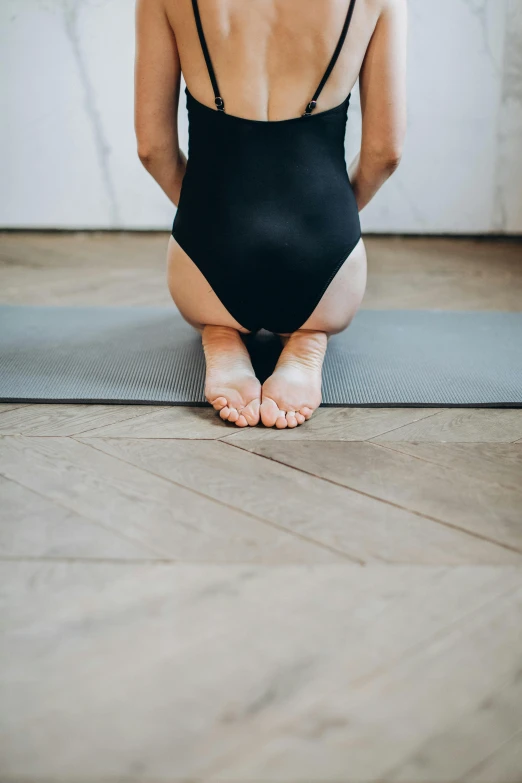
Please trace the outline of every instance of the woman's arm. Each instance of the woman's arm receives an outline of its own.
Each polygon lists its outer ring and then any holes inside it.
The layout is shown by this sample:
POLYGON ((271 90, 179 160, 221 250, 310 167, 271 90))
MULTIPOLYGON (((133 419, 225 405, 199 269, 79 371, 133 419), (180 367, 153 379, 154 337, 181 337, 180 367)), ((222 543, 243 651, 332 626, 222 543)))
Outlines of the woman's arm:
POLYGON ((362 115, 362 140, 360 153, 350 166, 349 175, 356 198, 359 211, 365 207, 382 185, 396 169, 400 161, 406 128, 406 59, 407 15, 406 0, 385 0, 385 7, 381 13, 364 59, 360 75, 360 88, 362 115))
POLYGON ((186 158, 179 148, 177 120, 181 68, 175 38, 163 6, 163 0, 137 0, 136 13, 135 107, 135 128, 138 146, 138 154, 143 164, 174 204, 178 204, 181 187, 186 165, 186 158))

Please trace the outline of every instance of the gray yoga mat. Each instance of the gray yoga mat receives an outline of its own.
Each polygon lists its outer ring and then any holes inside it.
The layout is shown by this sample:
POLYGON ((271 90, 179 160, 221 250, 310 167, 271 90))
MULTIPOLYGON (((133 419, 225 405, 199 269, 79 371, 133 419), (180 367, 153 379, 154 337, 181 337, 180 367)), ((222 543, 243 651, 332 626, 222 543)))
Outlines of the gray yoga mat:
MULTIPOLYGON (((1 306, 0 311, 0 397, 1 401, 203 404, 204 361, 199 337, 172 308, 130 308, 1 306)), ((522 313, 421 311, 366 311, 360 311, 349 330, 330 339, 323 377, 324 405, 393 406, 522 406, 522 313)), ((261 381, 271 372, 281 346, 277 337, 261 332, 248 342, 261 381)))

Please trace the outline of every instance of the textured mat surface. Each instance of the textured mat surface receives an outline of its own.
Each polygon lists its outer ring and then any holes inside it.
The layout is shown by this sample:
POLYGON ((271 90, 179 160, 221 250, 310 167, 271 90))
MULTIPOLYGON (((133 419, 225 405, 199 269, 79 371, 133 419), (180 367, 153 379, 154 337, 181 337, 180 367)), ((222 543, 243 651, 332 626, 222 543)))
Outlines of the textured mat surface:
MULTIPOLYGON (((43 307, 1 306, 0 311, 0 401, 93 402, 203 404, 204 361, 198 336, 173 309, 143 308, 43 307)), ((361 311, 348 331, 331 338, 324 371, 323 396, 325 405, 426 406, 522 406, 522 313, 418 311, 361 311)), ((261 380, 271 371, 280 349, 278 339, 263 332, 248 341, 261 380)))

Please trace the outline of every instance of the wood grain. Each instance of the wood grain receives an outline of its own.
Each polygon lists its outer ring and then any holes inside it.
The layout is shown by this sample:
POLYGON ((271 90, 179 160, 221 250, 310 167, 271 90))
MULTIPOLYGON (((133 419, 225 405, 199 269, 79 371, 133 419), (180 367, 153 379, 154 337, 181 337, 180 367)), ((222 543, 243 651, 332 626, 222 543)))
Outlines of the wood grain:
POLYGON ((165 406, 157 409, 145 415, 92 429, 84 433, 84 437, 91 438, 105 437, 112 438, 117 438, 192 439, 215 439, 231 434, 239 428, 222 421, 217 413, 211 408, 176 406, 165 406))
POLYGON ((297 719, 291 719, 268 739, 230 763, 218 768, 209 781, 281 780, 364 781, 452 782, 469 772, 522 726, 522 680, 520 676, 520 643, 519 624, 522 618, 522 591, 520 587, 516 593, 509 592, 484 605, 393 664, 389 663, 374 677, 359 678, 350 684, 350 675, 340 675, 337 689, 304 708, 297 719))
POLYGON ((0 238, 0 272, 2 283, 1 301, 10 303, 41 304, 44 297, 46 305, 76 304, 103 305, 169 305, 171 301, 166 284, 164 268, 168 234, 79 233, 75 234, 39 234, 35 233, 3 234, 0 238))
POLYGON ((171 559, 199 561, 326 562, 342 561, 344 556, 314 543, 305 531, 298 537, 235 509, 131 465, 69 438, 28 438, 7 436, 2 439, 0 453, 0 472, 5 476, 77 513, 95 521, 135 542, 154 554, 171 559))
POLYGON ((25 403, 0 403, 0 416, 4 413, 8 411, 23 407, 24 407, 25 403))
POLYGON ((392 442, 381 442, 383 446, 453 470, 481 481, 493 482, 517 490, 522 489, 522 443, 452 443, 404 442, 394 441, 392 442))
MULTIPOLYGON (((378 780, 377 772, 407 760, 411 754, 462 718, 458 729, 464 739, 468 720, 478 714, 481 701, 500 688, 520 665, 517 637, 522 617, 519 602, 521 569, 480 567, 434 568, 336 565, 269 568, 254 566, 167 564, 131 565, 2 563, 0 567, 0 609, 7 632, 0 653, 0 697, 8 713, 2 767, 4 779, 69 781, 121 779, 121 770, 133 769, 133 781, 176 779, 342 781, 378 780), (267 767, 274 751, 283 762, 267 767), (256 775, 241 775, 250 766, 256 775)), ((496 742, 500 733, 512 734, 515 720, 500 704, 490 710, 496 742)), ((480 762, 488 750, 483 723, 471 761, 480 762)), ((438 765, 427 766, 423 779, 437 780, 438 765)))
POLYGON ((466 783, 522 783, 522 729, 504 743, 485 760, 460 779, 466 783))
POLYGON ((368 260, 368 285, 364 303, 366 308, 390 309, 506 310, 519 311, 522 298, 522 245, 518 242, 480 241, 436 238, 371 237, 367 242, 368 260))
POLYGON ((154 410, 154 406, 131 405, 47 404, 32 404, 0 414, 0 435, 22 434, 26 436, 63 436, 79 434, 104 425, 136 418, 145 415, 150 411, 154 410))
MULTIPOLYGON (((220 441, 183 441, 116 439, 95 439, 96 446, 107 454, 202 493, 208 497, 276 524, 300 535, 305 535, 357 560, 367 562, 378 560, 398 563, 493 563, 520 562, 520 555, 489 542, 470 536, 462 530, 455 530, 411 512, 406 508, 398 508, 373 497, 328 482, 220 441)), ((365 444, 326 444, 314 443, 312 461, 325 451, 365 444)), ((283 444, 260 444, 260 451, 269 453, 271 448, 285 448, 283 444)), ((294 443, 286 447, 290 454, 301 453, 303 445, 294 443)), ((385 450, 369 444, 367 449, 388 454, 385 450)), ((522 535, 520 531, 511 535, 518 543, 522 535)))
POLYGON ((0 476, 0 558, 8 557, 54 559, 79 559, 154 560, 158 557, 137 542, 132 541, 97 522, 65 507, 54 501, 0 476))
MULTIPOLYGON (((168 233, 105 233, 45 234, 19 232, 15 234, 0 233, 0 259, 1 301, 14 303, 41 304, 43 296, 47 304, 90 304, 169 305, 164 269, 168 233)), ((522 297, 522 247, 521 243, 481 240, 366 237, 369 262, 368 284, 364 307, 382 309, 519 310, 522 297)))
POLYGON ((381 441, 399 441, 460 442, 514 442, 522 437, 522 410, 516 409, 485 409, 451 408, 441 411, 435 415, 395 429, 388 433, 376 437, 381 441))
POLYGON ((277 443, 248 444, 249 450, 349 488, 424 515, 491 541, 504 545, 522 553, 522 490, 507 489, 484 479, 478 480, 463 473, 386 448, 375 443, 313 443, 287 444, 277 443))
POLYGON ((228 432, 222 436, 227 439, 234 439, 234 442, 267 441, 277 440, 288 441, 312 441, 316 440, 333 441, 353 441, 369 439, 436 414, 438 410, 422 408, 329 408, 319 408, 305 426, 285 430, 269 429, 261 426, 228 432))

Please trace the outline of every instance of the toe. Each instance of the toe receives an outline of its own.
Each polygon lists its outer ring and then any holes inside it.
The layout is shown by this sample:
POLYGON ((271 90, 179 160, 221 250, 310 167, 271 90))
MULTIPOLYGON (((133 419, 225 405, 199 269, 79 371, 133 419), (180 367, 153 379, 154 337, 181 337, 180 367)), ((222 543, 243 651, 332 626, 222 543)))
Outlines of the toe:
POLYGON ((211 403, 214 409, 218 411, 219 411, 226 406, 227 406, 227 401, 225 397, 218 397, 211 403))
POLYGON ((298 423, 294 411, 288 411, 286 415, 287 424, 289 428, 294 428, 296 427, 298 423))
POLYGON ((260 399, 254 399, 242 410, 242 414, 246 421, 249 426, 254 426, 258 424, 260 416, 260 399))
POLYGON ((304 407, 300 409, 301 414, 303 415, 306 420, 309 420, 313 413, 313 410, 308 407, 304 407))
POLYGON ((227 406, 226 406, 221 409, 219 413, 220 417, 224 420, 227 420, 231 409, 227 406))
POLYGON ((303 424, 305 422, 305 418, 303 414, 301 412, 297 411, 296 411, 295 416, 296 420, 299 425, 303 424))
POLYGON ((288 425, 285 412, 280 410, 278 416, 276 420, 275 425, 277 429, 282 429, 287 427, 288 425))
POLYGON ((273 427, 279 414, 279 410, 277 405, 272 399, 268 397, 264 397, 260 407, 260 414, 262 422, 265 426, 269 427, 273 427))
POLYGON ((243 414, 240 414, 238 418, 235 422, 236 426, 243 427, 244 427, 248 426, 248 422, 243 414))
POLYGON ((231 407, 230 412, 228 417, 228 421, 233 422, 231 423, 236 422, 239 418, 239 413, 237 409, 231 407))

